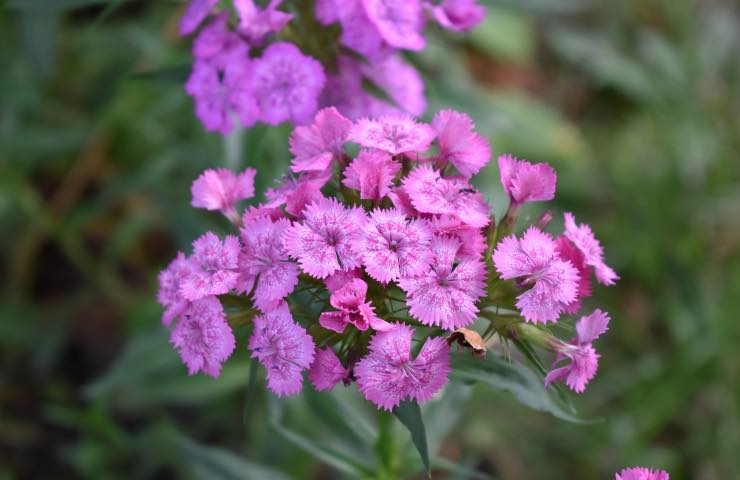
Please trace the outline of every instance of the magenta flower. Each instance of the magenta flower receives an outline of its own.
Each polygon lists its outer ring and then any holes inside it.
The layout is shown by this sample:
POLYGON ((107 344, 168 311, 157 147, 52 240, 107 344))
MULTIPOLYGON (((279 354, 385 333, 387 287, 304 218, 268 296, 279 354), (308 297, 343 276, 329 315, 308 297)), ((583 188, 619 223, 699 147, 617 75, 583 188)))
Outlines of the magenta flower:
POLYGON ((394 207, 400 212, 408 216, 420 216, 421 214, 413 205, 411 199, 403 186, 394 186, 388 194, 388 196, 392 202, 394 207))
POLYGON ((448 110, 443 110, 435 115, 431 125, 437 132, 437 138, 440 149, 438 158, 442 166, 451 162, 464 178, 468 179, 477 173, 489 162, 491 153, 489 144, 484 138, 474 132, 474 125, 472 121, 466 114, 448 110))
POLYGON ((369 328, 380 331, 388 330, 392 326, 375 315, 371 302, 366 302, 367 284, 362 280, 358 278, 350 281, 340 288, 332 293, 330 300, 331 305, 339 311, 324 312, 320 315, 319 322, 322 327, 342 334, 347 324, 351 324, 361 331, 365 331, 369 328))
POLYGON ((311 276, 322 279, 339 270, 350 270, 359 266, 359 261, 350 246, 350 240, 356 231, 361 228, 365 221, 365 215, 362 209, 357 207, 347 208, 333 198, 319 200, 307 206, 303 212, 304 218, 303 222, 294 223, 286 232, 284 238, 284 245, 286 250, 292 257, 297 259, 303 270, 311 276))
POLYGON ((367 118, 361 119, 354 124, 349 134, 350 139, 364 147, 382 150, 394 155, 409 152, 421 152, 426 151, 436 135, 435 131, 429 125, 415 122, 411 117, 402 115, 400 116, 386 116, 372 120, 367 118))
POLYGON ((624 469, 615 475, 615 480, 669 480, 669 475, 666 471, 660 470, 654 470, 642 467, 633 467, 624 469))
POLYGON ((556 183, 556 173, 552 167, 544 163, 532 164, 526 161, 521 161, 509 155, 503 155, 498 157, 501 182, 512 203, 518 205, 526 202, 537 201, 545 201, 554 199, 556 183))
POLYGON ((282 302, 276 309, 254 318, 254 329, 248 345, 252 358, 257 358, 267 371, 267 386, 278 396, 298 394, 302 388, 302 371, 309 368, 314 358, 314 342, 303 327, 295 323, 286 303, 282 302))
MULTIPOLYGON (((393 50, 383 39, 368 15, 362 0, 333 0, 333 8, 336 12, 335 16, 341 24, 340 44, 370 59, 378 59, 386 56, 393 50)), ((327 17, 325 13, 326 7, 321 6, 321 14, 326 21, 327 17)))
POLYGON ((179 351, 182 361, 188 368, 189 376, 201 371, 213 377, 219 377, 222 364, 231 354, 235 347, 235 339, 231 329, 227 322, 222 306, 216 297, 209 296, 194 301, 184 313, 172 332, 170 342, 179 351))
POLYGON ((328 169, 323 172, 310 172, 297 178, 286 175, 280 180, 277 188, 271 188, 266 191, 265 195, 268 201, 265 206, 269 208, 278 208, 285 205, 285 211, 289 214, 298 218, 302 218, 305 207, 310 204, 324 198, 320 190, 328 181, 333 173, 328 169))
POLYGON ((287 120, 297 124, 309 123, 317 108, 319 95, 325 83, 325 76, 321 64, 311 57, 303 55, 295 45, 285 42, 278 42, 270 45, 264 52, 261 58, 254 62, 252 77, 253 93, 260 111, 260 119, 269 124, 276 125, 287 120))
POLYGON ((426 43, 424 37, 420 34, 423 26, 423 18, 420 0, 362 0, 368 17, 383 39, 392 47, 417 51, 422 50, 426 43))
POLYGON ((427 401, 447 383, 450 370, 450 349, 443 337, 427 338, 415 360, 411 358, 411 343, 414 330, 405 324, 395 324, 391 330, 377 333, 370 341, 369 354, 358 362, 354 368, 354 374, 357 379, 358 388, 369 401, 386 410, 391 410, 408 397, 420 403, 427 401))
POLYGON ((162 316, 162 321, 164 325, 169 326, 173 319, 182 314, 184 310, 188 308, 189 302, 181 295, 181 286, 198 268, 191 259, 187 258, 182 252, 178 252, 177 257, 169 264, 167 268, 159 273, 158 278, 159 287, 157 295, 157 300, 159 304, 163 306, 165 310, 162 316))
POLYGON ((489 214, 490 208, 486 203, 480 192, 475 191, 469 183, 459 178, 442 178, 439 172, 428 165, 421 165, 413 170, 403 181, 403 186, 413 205, 419 212, 438 215, 451 215, 470 227, 479 228, 485 227, 490 221, 489 214))
POLYGON ((599 356, 593 347, 592 342, 608 330, 609 315, 597 309, 590 315, 581 317, 576 326, 577 337, 568 342, 557 341, 553 346, 558 353, 554 365, 566 360, 570 360, 569 364, 553 370, 549 372, 545 379, 545 386, 549 386, 553 382, 564 379, 568 387, 579 394, 584 391, 587 384, 596 374, 599 356))
POLYGON ((210 13, 213 8, 218 2, 218 0, 191 0, 185 12, 181 18, 179 24, 179 31, 180 35, 188 35, 194 32, 210 13))
POLYGON ((338 271, 326 278, 324 281, 325 286, 330 293, 334 293, 348 283, 356 279, 361 278, 361 271, 359 267, 348 271, 338 271))
POLYGON ((192 198, 191 203, 193 207, 206 209, 211 211, 218 210, 227 215, 234 211, 234 207, 237 202, 254 196, 254 180, 256 173, 255 168, 248 168, 237 174, 230 170, 221 168, 205 170, 193 183, 191 187, 192 198))
POLYGON ((208 296, 225 294, 234 288, 237 282, 239 275, 236 270, 239 251, 239 240, 234 236, 227 236, 223 242, 212 232, 207 232, 193 242, 193 254, 191 258, 197 269, 180 285, 180 292, 185 299, 192 301, 208 296))
POLYGON ((369 276, 384 284, 397 280, 402 277, 419 275, 427 270, 430 256, 429 248, 431 236, 429 228, 424 220, 409 220, 404 214, 394 209, 389 210, 375 209, 370 215, 370 219, 366 226, 358 232, 353 243, 354 249, 360 257, 369 276))
POLYGON ((327 348, 316 351, 315 357, 308 374, 308 378, 312 383, 317 391, 329 391, 333 389, 335 385, 341 381, 348 383, 350 376, 349 369, 344 367, 332 349, 327 347, 327 348))
POLYGON ((592 268, 585 263, 585 259, 582 253, 565 236, 561 236, 556 239, 556 246, 557 252, 560 258, 571 263, 576 269, 578 273, 578 279, 576 299, 565 307, 564 312, 571 314, 575 314, 580 310, 582 298, 591 296, 591 286, 590 275, 592 268))
POLYGON ((295 172, 315 171, 320 172, 326 171, 331 165, 333 160, 340 160, 343 155, 343 146, 346 141, 352 122, 344 117, 333 106, 321 110, 315 115, 313 125, 296 127, 290 135, 290 150, 295 156, 290 169, 295 172))
MULTIPOLYGON (((424 85, 423 80, 416 69, 404 61, 400 55, 396 54, 380 60, 363 65, 362 71, 365 77, 370 80, 373 84, 383 90, 393 102, 406 112, 415 116, 423 115, 426 107, 426 99, 424 93, 424 85)), ((369 111, 365 115, 370 115, 369 111)))
POLYGON ((404 277, 399 280, 399 286, 406 292, 410 315, 426 325, 439 326, 450 331, 469 325, 474 322, 479 311, 475 304, 485 293, 486 272, 484 263, 478 258, 459 256, 461 242, 453 237, 436 237, 432 240, 430 248, 433 254, 433 258, 430 263, 430 270, 415 277, 404 277))
POLYGON ((270 33, 281 31, 285 26, 294 16, 288 13, 277 10, 283 0, 271 0, 269 4, 263 9, 258 7, 253 0, 234 0, 234 4, 240 19, 239 30, 249 41, 252 45, 259 46, 270 33))
POLYGON ((455 31, 465 31, 470 30, 479 24, 485 16, 485 8, 477 4, 476 0, 443 0, 437 4, 430 2, 425 4, 438 24, 447 29, 455 31))
POLYGON ((480 257, 487 248, 486 239, 479 228, 473 228, 463 223, 458 219, 449 215, 438 215, 429 220, 429 224, 433 234, 441 236, 446 235, 456 237, 461 243, 459 254, 461 256, 480 257))
POLYGON ((255 306, 264 312, 273 308, 284 298, 291 293, 298 282, 298 267, 294 262, 290 261, 282 243, 286 230, 290 225, 290 221, 282 219, 273 222, 267 216, 246 222, 241 229, 241 236, 243 245, 239 255, 239 281, 235 290, 244 293, 250 293, 254 287, 253 296, 255 306))
POLYGON ((497 246, 493 254, 493 263, 503 279, 520 278, 519 285, 523 287, 531 287, 517 297, 517 306, 526 320, 536 323, 543 323, 556 321, 564 309, 576 299, 579 277, 576 269, 570 262, 562 260, 557 253, 555 243, 550 236, 531 226, 519 241, 514 235, 504 238, 497 246))
POLYGON ((374 200, 380 200, 390 193, 392 182, 401 167, 400 163, 393 160, 390 154, 377 150, 363 150, 359 154, 344 171, 344 179, 342 183, 349 188, 359 190, 361 199, 374 200))
POLYGON ((582 253, 585 263, 594 269, 597 280, 604 285, 613 285, 619 278, 614 270, 604 263, 603 258, 603 250, 599 242, 595 237, 590 227, 585 224, 577 225, 572 213, 568 212, 564 214, 565 224, 565 237, 582 253))

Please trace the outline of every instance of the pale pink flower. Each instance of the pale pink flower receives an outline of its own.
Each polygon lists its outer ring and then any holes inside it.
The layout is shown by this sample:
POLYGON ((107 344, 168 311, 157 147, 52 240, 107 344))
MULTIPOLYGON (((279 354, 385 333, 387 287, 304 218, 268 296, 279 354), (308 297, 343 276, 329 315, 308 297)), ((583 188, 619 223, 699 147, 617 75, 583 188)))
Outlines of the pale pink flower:
POLYGON ((409 116, 399 115, 401 116, 386 116, 371 120, 367 118, 358 120, 351 129, 349 135, 349 139, 364 147, 382 150, 394 155, 409 152, 425 152, 429 147, 430 143, 434 140, 436 133, 432 127, 426 124, 416 122, 409 116))
POLYGON ((438 24, 447 29, 455 31, 465 31, 470 30, 479 24, 485 16, 485 8, 477 4, 477 0, 443 0, 439 3, 425 2, 427 7, 438 24))
POLYGON ((666 471, 655 469, 655 470, 642 467, 630 467, 623 470, 615 475, 615 480, 669 480, 669 475, 666 471))
POLYGON ((591 296, 591 283, 590 276, 592 268, 586 264, 583 254, 565 236, 561 236, 556 239, 556 244, 557 252, 561 259, 568 261, 575 267, 578 272, 578 282, 576 299, 565 307, 564 312, 571 314, 575 314, 580 310, 582 298, 591 296))
POLYGON ((441 215, 433 217, 428 221, 432 232, 437 235, 446 235, 455 237, 461 241, 461 247, 459 253, 462 256, 480 257, 483 254, 487 247, 486 239, 481 230, 481 229, 468 226, 455 217, 450 215, 441 215))
POLYGON ((256 206, 247 206, 244 210, 242 216, 242 224, 248 223, 249 221, 263 217, 267 217, 274 221, 285 218, 285 216, 279 207, 275 207, 264 204, 260 204, 256 206))
POLYGON ((166 269, 161 271, 158 276, 159 289, 157 295, 157 302, 165 308, 162 317, 163 324, 167 326, 189 306, 189 302, 181 295, 181 286, 198 268, 191 259, 187 258, 182 252, 178 252, 177 257, 170 263, 166 269))
POLYGON ((218 0, 191 0, 185 12, 181 18, 179 24, 179 31, 180 35, 188 35, 194 32, 211 12, 213 8, 218 2, 218 0))
POLYGON ((557 340, 553 346, 558 354, 553 366, 569 359, 569 364, 550 371, 545 378, 545 386, 549 386, 553 381, 564 380, 568 387, 579 394, 584 391, 587 384, 595 375, 597 370, 599 357, 592 345, 593 341, 608 330, 609 316, 604 312, 597 309, 590 315, 582 317, 576 324, 577 336, 569 342, 564 342, 557 340))
POLYGON ((619 278, 615 271, 603 262, 603 250, 599 242, 595 237, 590 227, 586 224, 577 225, 575 219, 572 213, 567 212, 564 214, 565 222, 565 237, 572 242, 575 247, 581 252, 587 265, 593 267, 597 280, 604 285, 613 285, 619 278))
POLYGON ((405 111, 414 116, 422 115, 426 107, 426 99, 424 93, 424 82, 417 70, 412 66, 404 61, 400 55, 396 54, 375 62, 363 64, 362 72, 373 84, 383 90, 393 102, 405 111))
POLYGON ((355 232, 360 229, 366 220, 363 210, 357 207, 348 208, 332 198, 319 200, 307 206, 303 212, 304 220, 293 224, 286 232, 284 238, 284 245, 286 250, 293 258, 297 259, 303 270, 311 276, 322 279, 339 270, 350 270, 359 266, 359 261, 350 246, 350 241, 355 232))
POLYGON ((310 204, 324 198, 321 189, 328 181, 332 175, 331 168, 323 172, 310 172, 297 178, 292 176, 286 175, 280 180, 278 188, 271 188, 266 191, 265 195, 268 201, 265 206, 269 208, 278 208, 285 205, 285 211, 289 214, 297 218, 302 218, 305 207, 310 204))
POLYGON ((283 219, 273 221, 266 217, 261 217, 247 222, 241 227, 242 248, 239 255, 239 281, 235 289, 242 293, 249 293, 253 290, 254 305, 263 312, 273 308, 284 298, 291 293, 298 282, 298 266, 289 259, 282 242, 286 230, 290 225, 290 221, 283 219))
POLYGON ((493 254, 493 263, 503 279, 520 278, 519 285, 530 288, 518 296, 517 306, 526 320, 536 323, 543 323, 556 321, 565 308, 576 299, 579 278, 577 270, 570 262, 562 260, 557 254, 556 245, 550 236, 531 226, 519 241, 514 235, 504 238, 497 246, 493 254))
POLYGON ((353 122, 342 116, 334 107, 327 107, 316 113, 313 124, 306 126, 297 126, 290 135, 290 150, 295 156, 291 165, 291 170, 295 172, 313 171, 324 172, 331 166, 333 160, 339 160, 343 154, 343 147, 353 122))
POLYGON ((468 115, 450 110, 443 110, 435 115, 432 122, 432 126, 437 132, 437 139, 440 150, 438 158, 442 164, 451 163, 466 180, 478 173, 490 160, 491 153, 488 141, 474 131, 475 126, 468 115))
POLYGON ((330 298, 330 303, 338 311, 324 312, 320 315, 319 322, 322 327, 342 334, 347 324, 351 324, 361 331, 365 331, 369 328, 380 331, 390 329, 390 324, 376 316, 371 302, 366 302, 367 284, 362 280, 358 278, 350 281, 340 288, 333 292, 330 298))
POLYGON ((519 160, 509 155, 503 155, 498 157, 501 182, 512 203, 517 204, 534 201, 546 201, 554 198, 557 178, 554 169, 546 163, 532 164, 526 161, 519 160))
POLYGON ((308 374, 308 378, 312 383, 317 391, 328 391, 333 389, 335 385, 341 381, 348 382, 350 377, 349 369, 344 367, 335 353, 330 347, 316 351, 315 357, 308 374))
POLYGON ((375 26, 383 39, 392 47, 417 51, 422 50, 426 42, 421 33, 423 26, 423 16, 420 0, 362 0, 368 17, 375 26))
POLYGON ((219 377, 222 364, 231 354, 235 347, 235 339, 231 329, 227 322, 222 306, 216 297, 210 296, 195 301, 182 313, 181 317, 172 332, 170 342, 179 352, 182 360, 188 368, 189 376, 201 371, 213 377, 219 377))
POLYGON ((421 214, 413 205, 411 199, 405 189, 400 185, 392 188, 388 195, 396 209, 400 212, 408 216, 420 216, 421 214))
POLYGON ((308 369, 313 361, 315 344, 304 328, 295 323, 286 303, 282 302, 276 309, 254 318, 253 322, 254 326, 253 334, 250 338, 248 348, 252 352, 251 357, 258 359, 267 371, 267 387, 278 396, 298 394, 302 388, 302 371, 308 369))
POLYGON ((450 370, 450 349, 443 337, 427 338, 415 360, 411 356, 411 344, 414 330, 405 324, 395 324, 391 330, 377 333, 370 341, 369 354, 355 365, 354 372, 359 389, 367 399, 382 409, 391 410, 403 400, 409 398, 421 403, 427 401, 447 383, 450 370))
POLYGON ((420 165, 412 171, 403 181, 403 187, 410 198, 415 209, 423 213, 442 215, 451 215, 470 227, 479 228, 485 227, 490 221, 489 214, 490 210, 481 193, 477 191, 465 180, 458 178, 442 178, 439 172, 428 165, 420 165))
POLYGON ((250 198, 254 196, 254 180, 256 173, 255 168, 248 168, 239 174, 227 169, 222 168, 205 170, 193 183, 191 187, 192 198, 191 203, 193 207, 211 210, 219 210, 226 215, 234 209, 235 204, 239 201, 250 198))
POLYGON ((406 292, 410 315, 426 325, 439 326, 448 330, 454 330, 472 324, 477 317, 478 309, 475 304, 485 294, 486 272, 484 263, 478 258, 459 255, 461 243, 458 239, 450 237, 435 237, 432 241, 430 247, 433 257, 430 262, 430 269, 424 273, 413 277, 404 277, 399 280, 399 286, 406 292))
POLYGON ((428 269, 427 262, 430 256, 429 247, 431 236, 430 231, 425 221, 419 219, 411 220, 397 210, 393 209, 389 210, 375 209, 370 215, 369 221, 365 227, 358 232, 353 242, 354 249, 360 257, 368 275, 383 284, 397 280, 402 277, 419 275, 428 269))
POLYGON ((185 299, 192 301, 208 296, 225 294, 234 288, 238 280, 237 265, 240 246, 236 236, 226 236, 223 242, 212 232, 207 232, 193 242, 193 254, 191 258, 197 269, 180 285, 180 292, 185 299))
POLYGON ((374 200, 379 200, 385 197, 390 191, 393 179, 401 167, 400 163, 392 159, 391 155, 385 152, 377 150, 362 150, 344 171, 344 179, 342 183, 349 188, 359 190, 361 199, 374 200))
POLYGON ((281 31, 289 21, 293 18, 292 14, 281 11, 277 9, 283 0, 271 0, 269 4, 264 8, 260 8, 255 4, 254 0, 234 0, 233 2, 240 19, 239 28, 240 33, 246 37, 252 45, 259 46, 270 33, 281 31))

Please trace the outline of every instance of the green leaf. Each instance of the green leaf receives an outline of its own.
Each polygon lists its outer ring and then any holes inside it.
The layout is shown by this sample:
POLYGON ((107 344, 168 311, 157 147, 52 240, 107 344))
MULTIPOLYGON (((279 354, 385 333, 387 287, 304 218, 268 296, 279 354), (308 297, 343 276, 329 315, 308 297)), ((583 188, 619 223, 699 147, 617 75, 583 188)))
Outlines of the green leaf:
POLYGON ((428 475, 431 474, 430 460, 425 428, 419 405, 414 401, 404 401, 392 411, 394 414, 409 431, 415 446, 420 455, 428 475))
POLYGON ((551 396, 550 392, 544 387, 542 379, 529 368, 519 363, 509 362, 497 355, 489 353, 485 359, 480 359, 464 353, 453 353, 452 362, 452 378, 459 381, 469 381, 480 382, 497 390, 508 391, 521 403, 536 410, 550 413, 558 418, 575 423, 589 423, 575 416, 569 412, 551 396))

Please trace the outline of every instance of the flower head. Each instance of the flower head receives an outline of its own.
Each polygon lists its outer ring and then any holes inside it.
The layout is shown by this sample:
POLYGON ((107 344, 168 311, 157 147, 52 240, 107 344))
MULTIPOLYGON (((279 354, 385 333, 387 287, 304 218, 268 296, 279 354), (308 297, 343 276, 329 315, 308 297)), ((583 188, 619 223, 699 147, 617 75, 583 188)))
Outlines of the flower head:
POLYGON ((490 221, 489 214, 490 208, 484 200, 480 192, 475 191, 469 183, 459 178, 442 178, 439 172, 428 165, 421 165, 413 170, 403 181, 403 186, 416 210, 425 213, 439 215, 451 215, 470 227, 479 228, 485 227, 490 221))
POLYGON ((343 151, 343 146, 353 122, 343 117, 333 106, 319 111, 314 118, 314 123, 309 126, 297 126, 290 135, 290 150, 295 156, 290 169, 295 172, 314 171, 322 172, 329 168, 333 160, 341 158, 343 151))
POLYGON ((287 175, 280 180, 278 188, 271 188, 266 191, 265 195, 268 201, 265 207, 272 208, 278 208, 284 205, 287 213, 298 218, 302 218, 305 207, 313 202, 318 201, 324 198, 321 192, 321 188, 326 184, 331 177, 331 170, 327 170, 323 172, 310 172, 297 178, 287 175))
POLYGON ((253 67, 252 78, 253 93, 260 111, 260 117, 264 122, 275 125, 287 120, 300 124, 309 122, 317 108, 319 95, 325 83, 325 76, 321 64, 313 58, 303 55, 295 45, 285 42, 278 42, 270 45, 253 67))
POLYGON ((615 475, 615 480, 669 480, 669 475, 666 471, 660 470, 655 470, 642 467, 633 467, 624 469, 615 475))
POLYGON ((479 228, 474 228, 461 222, 459 219, 450 215, 438 215, 429 220, 430 227, 433 233, 440 236, 446 235, 456 237, 461 243, 459 255, 479 258, 487 248, 486 239, 479 228))
POLYGON ((559 341, 554 346, 558 353, 555 364, 567 360, 571 360, 568 364, 550 371, 545 379, 546 387, 553 382, 564 379, 569 388, 578 393, 582 393, 590 380, 595 376, 599 357, 592 345, 593 341, 608 330, 609 316, 604 312, 597 309, 590 315, 582 317, 576 325, 577 337, 567 343, 559 341))
POLYGON ((418 72, 414 67, 403 61, 402 57, 396 54, 377 61, 364 64, 362 68, 363 74, 376 86, 383 90, 393 102, 406 112, 414 116, 422 115, 426 107, 426 100, 424 94, 424 85, 423 80, 418 72))
POLYGON ((166 269, 160 272, 158 277, 159 287, 157 298, 158 303, 165 308, 162 319, 163 324, 167 326, 189 306, 189 302, 185 299, 181 293, 181 286, 198 268, 196 264, 190 259, 185 256, 182 252, 178 252, 177 257, 170 263, 166 269))
POLYGON ((322 312, 318 322, 325 328, 342 334, 347 324, 351 324, 361 331, 366 331, 369 327, 379 331, 390 329, 390 325, 375 315, 371 302, 366 302, 367 284, 362 280, 357 278, 349 281, 343 286, 333 292, 330 298, 330 303, 338 311, 322 312))
POLYGON ((563 310, 576 299, 578 276, 577 270, 570 262, 562 260, 557 254, 555 243, 550 236, 531 226, 519 241, 514 235, 505 238, 498 244, 493 254, 493 263, 503 279, 522 278, 519 284, 530 288, 518 296, 517 306, 526 320, 538 323, 556 321, 563 310))
POLYGON ((393 179, 401 167, 400 163, 392 159, 391 155, 385 152, 377 150, 362 150, 344 171, 345 178, 342 183, 349 188, 359 190, 361 199, 380 200, 390 193, 393 179))
POLYGON ((603 249, 588 225, 584 224, 578 225, 572 213, 567 212, 564 214, 565 222, 565 237, 582 253, 585 263, 594 269, 597 280, 604 285, 613 285, 619 277, 613 269, 604 263, 603 256, 603 249))
POLYGON ((227 236, 223 242, 212 232, 207 232, 193 242, 193 251, 192 260, 197 269, 180 285, 180 292, 185 299, 192 301, 208 296, 225 294, 235 287, 239 275, 236 271, 239 251, 239 240, 234 236, 227 236))
POLYGON ((308 378, 312 383, 317 391, 325 391, 332 390, 337 383, 349 380, 349 369, 344 367, 334 352, 331 348, 326 348, 316 351, 315 357, 308 374, 308 378))
POLYGON ((350 130, 349 138, 364 147, 373 148, 387 152, 393 155, 409 152, 422 152, 428 149, 430 144, 435 139, 436 133, 429 125, 416 123, 410 116, 387 116, 372 120, 367 118, 357 121, 350 130))
POLYGON ((237 174, 230 170, 222 168, 205 170, 192 184, 191 189, 192 199, 191 206, 208 210, 219 210, 224 213, 230 212, 238 201, 254 197, 254 179, 257 171, 251 167, 237 174))
POLYGON ((304 328, 294 322, 287 305, 283 303, 271 311, 254 318, 254 329, 248 345, 252 358, 257 358, 267 371, 267 385, 277 396, 292 395, 298 393, 302 387, 302 371, 309 368, 314 357, 314 342, 304 328))
POLYGON ((370 353, 355 365, 354 370, 359 389, 367 400, 386 410, 390 410, 398 405, 402 400, 409 398, 421 403, 427 401, 447 383, 450 370, 450 350, 448 344, 442 337, 428 338, 416 358, 412 359, 411 354, 412 328, 403 324, 395 324, 394 328, 384 332, 379 332, 372 338, 369 347, 370 353))
POLYGON ((509 155, 498 156, 498 161, 502 186, 514 204, 519 204, 534 201, 544 201, 553 199, 555 194, 556 180, 556 173, 552 167, 544 163, 532 164, 526 161, 519 160, 509 155))
POLYGON ((353 243, 354 249, 360 257, 368 275, 380 282, 385 284, 403 277, 419 275, 428 269, 427 262, 430 256, 429 247, 431 235, 425 220, 409 220, 404 214, 394 209, 389 210, 377 209, 370 214, 370 218, 365 228, 358 232, 353 243))
POLYGON ((296 258, 304 271, 310 275, 319 278, 324 278, 339 270, 350 270, 360 265, 350 246, 350 241, 354 233, 365 223, 365 215, 361 208, 353 207, 347 208, 334 199, 322 199, 309 204, 303 212, 304 220, 293 224, 286 232, 284 238, 284 245, 286 250, 292 257, 296 258))
POLYGON ((264 40, 266 36, 273 32, 280 32, 285 26, 293 17, 293 15, 276 9, 282 4, 282 0, 271 0, 269 4, 263 9, 259 8, 253 0, 234 0, 234 5, 240 17, 239 31, 249 40, 252 45, 260 45, 264 40))
POLYGON ((185 12, 181 18, 179 24, 179 31, 180 35, 188 35, 194 32, 210 13, 213 8, 218 2, 218 0, 191 0, 185 12))
POLYGON ((437 132, 437 139, 440 147, 439 160, 445 163, 452 163, 464 178, 468 179, 477 173, 489 162, 491 153, 489 144, 484 138, 474 132, 474 125, 472 121, 466 114, 448 110, 443 110, 435 115, 431 125, 437 132))
POLYGON ((564 312, 571 314, 575 314, 580 310, 582 298, 591 296, 591 285, 590 274, 592 269, 585 262, 583 254, 565 236, 561 236, 556 239, 556 246, 557 252, 561 259, 569 262, 575 267, 578 272, 578 279, 576 299, 565 307, 564 312))
POLYGON ((393 47, 403 49, 418 51, 423 49, 426 43, 421 31, 423 24, 423 18, 420 0, 362 0, 368 17, 379 33, 383 40, 393 47))
POLYGON ((458 239, 450 237, 434 237, 429 248, 433 254, 428 271, 413 277, 400 278, 399 286, 406 292, 410 315, 426 325, 439 326, 448 330, 454 330, 468 325, 475 321, 479 310, 475 304, 485 293, 484 289, 486 276, 485 265, 479 258, 459 256, 461 243, 458 239))
POLYGON ((475 0, 443 0, 436 5, 431 2, 427 3, 427 7, 438 24, 447 29, 455 31, 466 31, 472 29, 482 21, 485 16, 485 8, 477 4, 475 0))
POLYGON ((188 368, 188 373, 192 375, 200 371, 214 377, 219 377, 222 363, 230 356, 235 347, 235 338, 227 322, 222 306, 216 297, 208 296, 195 301, 184 312, 180 320, 172 331, 170 342, 179 352, 182 360, 188 368))

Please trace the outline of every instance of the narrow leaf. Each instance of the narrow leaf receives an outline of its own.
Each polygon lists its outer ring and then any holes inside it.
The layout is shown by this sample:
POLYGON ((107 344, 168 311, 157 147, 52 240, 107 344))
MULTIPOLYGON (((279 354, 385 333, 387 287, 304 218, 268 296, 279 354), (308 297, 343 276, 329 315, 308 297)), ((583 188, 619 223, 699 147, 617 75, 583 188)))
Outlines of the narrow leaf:
POLYGON ((409 431, 415 446, 420 455, 428 475, 431 475, 431 468, 425 427, 419 405, 414 401, 403 401, 400 405, 393 410, 394 414, 409 431))

